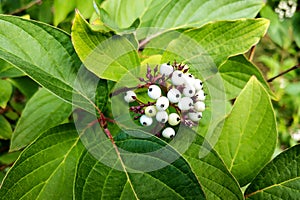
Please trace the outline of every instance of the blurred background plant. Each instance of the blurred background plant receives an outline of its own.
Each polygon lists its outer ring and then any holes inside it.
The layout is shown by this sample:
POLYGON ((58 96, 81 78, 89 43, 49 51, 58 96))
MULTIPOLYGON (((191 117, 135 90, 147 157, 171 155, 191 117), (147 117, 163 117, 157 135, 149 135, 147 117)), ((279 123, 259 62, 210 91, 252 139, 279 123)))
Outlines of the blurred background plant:
MULTIPOLYGON (((298 64, 300 60, 300 15, 299 6, 296 1, 289 0, 285 1, 269 0, 261 11, 259 15, 270 20, 270 26, 267 34, 255 48, 253 61, 262 71, 267 79, 276 76, 281 72, 290 68, 298 64)), ((9 153, 9 142, 18 120, 27 102, 38 89, 39 85, 28 77, 5 61, 0 60, 0 183, 9 168, 19 155, 20 151, 9 153)), ((10 14, 32 19, 56 26, 70 33, 72 22, 75 12, 76 7, 90 23, 94 29, 103 29, 103 25, 96 12, 95 12, 93 0, 20 0, 0 0, 0 14, 10 14)), ((300 126, 299 122, 300 114, 300 69, 290 72, 273 80, 270 84, 272 89, 277 97, 277 101, 273 101, 274 108, 276 113, 279 136, 277 154, 284 149, 294 145, 300 141, 300 126)), ((99 4, 103 1, 98 0, 94 3, 99 4)))

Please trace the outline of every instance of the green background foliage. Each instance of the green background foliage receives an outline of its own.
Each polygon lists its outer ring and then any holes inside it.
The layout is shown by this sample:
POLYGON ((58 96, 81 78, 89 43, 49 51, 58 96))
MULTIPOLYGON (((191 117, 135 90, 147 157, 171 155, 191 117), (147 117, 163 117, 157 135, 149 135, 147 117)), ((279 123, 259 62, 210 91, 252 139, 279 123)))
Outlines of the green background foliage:
POLYGON ((270 82, 268 79, 299 63, 300 30, 298 25, 300 13, 296 12, 292 17, 280 19, 275 11, 279 1, 247 0, 243 1, 229 0, 170 0, 166 1, 154 0, 145 1, 127 0, 86 1, 38 0, 2 0, 0 7, 0 199, 199 199, 300 199, 299 159, 300 111, 299 70, 295 70, 270 82), (181 128, 173 141, 165 140, 136 129, 129 129, 130 135, 111 119, 106 126, 98 127, 97 118, 112 118, 112 101, 109 95, 116 84, 138 81, 136 77, 144 74, 146 64, 153 65, 175 60, 189 64, 194 75, 203 78, 207 95, 207 108, 197 129, 181 128), (165 166, 153 171, 140 171, 139 167, 151 166, 156 164, 165 166), (167 154, 143 154, 167 148, 167 154), (105 147, 106 153, 97 158, 94 152, 105 147), (209 137, 204 133, 211 129, 214 134, 209 137), (91 144, 86 144, 89 135, 93 140, 91 144), (216 93, 221 93, 223 98, 216 99, 216 93), (184 151, 180 152, 180 145, 184 146, 184 151), (164 165, 172 157, 174 161, 164 165), (215 119, 216 111, 219 116, 215 119), (112 165, 107 164, 108 159, 112 165))

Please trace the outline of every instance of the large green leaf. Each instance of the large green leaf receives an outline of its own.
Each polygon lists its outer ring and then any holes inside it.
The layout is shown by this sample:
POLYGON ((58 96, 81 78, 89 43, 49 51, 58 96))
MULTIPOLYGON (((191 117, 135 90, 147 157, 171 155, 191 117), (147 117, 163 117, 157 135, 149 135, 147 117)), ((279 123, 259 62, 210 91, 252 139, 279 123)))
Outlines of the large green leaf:
POLYGON ((1 199, 69 199, 73 199, 73 186, 75 183, 75 175, 77 171, 77 166, 84 149, 83 145, 79 142, 79 137, 76 130, 72 124, 66 124, 50 129, 42 135, 36 141, 23 151, 19 158, 8 173, 1 187, 0 192, 1 199))
POLYGON ((19 70, 10 64, 5 61, 1 59, 0 60, 0 78, 16 77, 20 76, 24 76, 24 73, 19 70))
MULTIPOLYGON (((142 131, 136 130, 130 130, 122 131, 113 138, 118 150, 116 151, 108 138, 95 127, 82 135, 81 139, 91 154, 86 154, 82 159, 79 169, 76 186, 76 197, 80 199, 109 199, 113 198, 128 199, 133 199, 137 198, 144 199, 154 199, 161 198, 180 199, 184 198, 189 199, 201 198, 201 187, 208 199, 224 199, 229 197, 232 199, 242 199, 243 197, 238 184, 217 154, 207 143, 203 144, 204 139, 188 128, 181 128, 174 139, 168 144, 157 138, 142 131), (182 157, 178 152, 185 152, 182 157), (149 194, 148 190, 157 191, 149 194)), ((77 128, 81 129, 77 123, 77 128)))
POLYGON ((285 199, 296 200, 300 198, 300 145, 297 145, 283 152, 279 155, 267 165, 263 169, 252 182, 245 192, 245 197, 248 199, 263 199, 267 200, 280 199, 285 199))
POLYGON ((221 134, 215 146, 216 151, 220 154, 226 165, 239 182, 241 186, 243 186, 250 182, 270 159, 275 149, 277 138, 277 133, 275 117, 271 102, 269 96, 266 91, 256 78, 252 77, 237 98, 230 114, 226 117, 221 134))
POLYGON ((257 67, 248 60, 242 55, 241 55, 230 58, 226 61, 221 67, 220 65, 219 71, 224 82, 224 86, 226 91, 226 98, 228 99, 232 99, 236 98, 241 91, 252 76, 255 76, 260 82, 268 92, 270 95, 274 97, 274 95, 269 86, 265 80, 263 76, 257 67))
POLYGON ((123 31, 120 29, 128 29, 136 20, 140 20, 140 24, 139 28, 142 32, 149 27, 156 28, 151 31, 150 29, 151 34, 157 33, 157 31, 187 27, 198 27, 210 21, 229 19, 248 18, 255 17, 264 3, 260 0, 251 1, 249 0, 244 1, 230 0, 212 0, 208 1, 202 0, 170 0, 166 1, 156 0, 147 1, 135 0, 107 0, 101 6, 101 17, 105 24, 118 31, 123 31))
POLYGON ((93 98, 95 94, 95 90, 91 92, 91 90, 96 88, 91 88, 88 93, 81 88, 88 88, 89 85, 97 85, 99 80, 91 74, 84 72, 84 69, 73 48, 69 35, 62 31, 45 24, 12 16, 0 15, 0 57, 16 66, 27 74, 33 79, 53 93, 64 99, 70 103, 72 103, 84 109, 91 104, 93 104, 93 98), (82 73, 84 75, 85 79, 81 78, 82 73), (80 79, 78 81, 77 75, 80 79))
MULTIPOLYGON (((251 46, 255 45, 265 33, 268 27, 268 20, 264 19, 240 19, 242 20, 228 21, 221 21, 210 23, 200 28, 187 30, 180 34, 178 38, 172 41, 168 46, 163 56, 162 61, 174 60, 181 62, 187 62, 193 64, 195 68, 201 72, 203 77, 209 76, 216 71, 215 67, 219 67, 228 57, 244 53, 249 50, 251 46)), ((159 47, 154 47, 150 47, 159 49, 159 47)))
MULTIPOLYGON (((92 31, 88 24, 82 17, 79 13, 76 13, 75 20, 72 29, 72 41, 77 53, 84 64, 87 68, 99 77, 115 81, 121 80, 122 76, 128 73, 132 73, 132 69, 139 67, 140 64, 136 49, 125 36, 112 36, 107 33, 106 34, 99 32, 92 31)), ((132 78, 135 78, 134 73, 132 78)))
POLYGON ((52 127, 56 126, 62 122, 71 114, 72 106, 64 101, 55 96, 44 89, 40 89, 27 103, 17 124, 12 136, 11 141, 10 151, 14 151, 24 147, 29 144, 33 141, 42 133, 52 127))
POLYGON ((5 108, 12 94, 13 89, 11 83, 6 80, 4 80, 0 79, 0 108, 5 108))

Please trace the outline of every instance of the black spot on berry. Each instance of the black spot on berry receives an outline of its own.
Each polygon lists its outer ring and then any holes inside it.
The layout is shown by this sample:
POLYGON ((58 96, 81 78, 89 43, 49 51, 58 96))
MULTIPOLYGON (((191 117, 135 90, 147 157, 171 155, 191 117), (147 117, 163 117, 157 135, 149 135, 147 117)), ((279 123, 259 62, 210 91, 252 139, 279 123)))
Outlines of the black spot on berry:
POLYGON ((165 119, 160 120, 163 122, 165 122, 165 119))
POLYGON ((192 103, 190 103, 189 105, 191 108, 192 104, 192 103))
POLYGON ((202 116, 200 115, 198 115, 198 118, 202 118, 202 116))
POLYGON ((146 126, 148 124, 146 122, 142 122, 144 123, 142 124, 146 126))
POLYGON ((152 113, 152 110, 149 110, 149 113, 152 113))
POLYGON ((192 94, 194 92, 191 90, 189 90, 189 93, 192 94))
POLYGON ((149 88, 150 93, 153 89, 151 88, 149 88))
POLYGON ((178 94, 177 93, 176 98, 179 98, 181 96, 178 94))
POLYGON ((164 104, 161 104, 160 107, 163 108, 164 106, 164 104))
POLYGON ((180 118, 179 117, 175 120, 180 121, 180 118))
POLYGON ((178 74, 178 77, 182 77, 182 74, 178 74))

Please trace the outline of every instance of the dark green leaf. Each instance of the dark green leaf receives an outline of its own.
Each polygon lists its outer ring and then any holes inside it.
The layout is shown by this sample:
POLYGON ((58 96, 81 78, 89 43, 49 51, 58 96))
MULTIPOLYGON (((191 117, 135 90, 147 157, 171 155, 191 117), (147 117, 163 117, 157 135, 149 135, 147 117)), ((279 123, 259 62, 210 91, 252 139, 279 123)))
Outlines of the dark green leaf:
POLYGON ((300 198, 300 145, 297 145, 281 153, 268 164, 262 170, 256 177, 252 182, 245 192, 245 197, 248 199, 256 199, 258 200, 263 199, 267 200, 282 199, 296 200, 300 198))
POLYGON ((22 153, 17 161, 7 175, 0 190, 0 196, 4 199, 54 199, 73 199, 73 187, 79 159, 84 150, 83 145, 79 142, 79 137, 73 124, 66 124, 51 129, 46 132, 27 148, 22 153))

